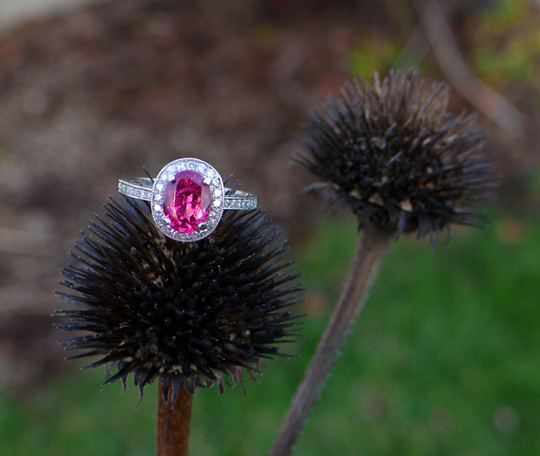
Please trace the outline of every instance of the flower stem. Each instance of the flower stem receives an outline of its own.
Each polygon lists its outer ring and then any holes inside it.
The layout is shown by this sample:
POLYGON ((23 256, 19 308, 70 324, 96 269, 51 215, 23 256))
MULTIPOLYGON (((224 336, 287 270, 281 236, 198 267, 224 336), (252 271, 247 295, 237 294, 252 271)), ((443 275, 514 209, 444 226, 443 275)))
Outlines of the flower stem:
POLYGON ((270 456, 289 456, 328 378, 330 373, 342 350, 363 307, 388 247, 391 235, 369 224, 365 229, 359 245, 341 296, 315 354, 291 404, 285 418, 270 456))
POLYGON ((162 384, 160 381, 159 389, 157 431, 157 456, 188 456, 190 423, 193 395, 182 387, 180 390, 176 403, 174 405, 171 399, 173 392, 169 391, 169 401, 166 402, 162 384))

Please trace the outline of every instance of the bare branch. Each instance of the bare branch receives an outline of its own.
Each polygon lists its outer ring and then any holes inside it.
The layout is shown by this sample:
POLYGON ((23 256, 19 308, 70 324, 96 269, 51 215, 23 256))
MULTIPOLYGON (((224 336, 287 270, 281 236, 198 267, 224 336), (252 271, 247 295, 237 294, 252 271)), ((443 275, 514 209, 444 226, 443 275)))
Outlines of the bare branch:
POLYGON ((428 38, 436 59, 448 80, 465 99, 507 133, 513 136, 521 136, 524 131, 524 126, 527 122, 527 117, 503 97, 480 81, 465 62, 459 50, 451 29, 444 12, 438 0, 414 0, 414 5, 417 10, 421 24, 428 38))

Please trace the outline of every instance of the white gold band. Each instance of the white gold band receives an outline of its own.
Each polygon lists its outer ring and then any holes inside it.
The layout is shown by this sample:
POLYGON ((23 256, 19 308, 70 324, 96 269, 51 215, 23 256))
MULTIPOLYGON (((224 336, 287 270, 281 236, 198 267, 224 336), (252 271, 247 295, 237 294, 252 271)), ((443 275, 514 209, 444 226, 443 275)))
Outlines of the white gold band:
MULTIPOLYGON (((119 179, 118 187, 118 191, 122 194, 129 197, 145 201, 152 201, 153 193, 153 181, 149 178, 125 178, 123 179, 119 179)), ((242 191, 236 191, 234 196, 224 196, 223 210, 250 210, 258 208, 258 197, 242 191)), ((230 190, 225 187, 225 191, 230 190)))

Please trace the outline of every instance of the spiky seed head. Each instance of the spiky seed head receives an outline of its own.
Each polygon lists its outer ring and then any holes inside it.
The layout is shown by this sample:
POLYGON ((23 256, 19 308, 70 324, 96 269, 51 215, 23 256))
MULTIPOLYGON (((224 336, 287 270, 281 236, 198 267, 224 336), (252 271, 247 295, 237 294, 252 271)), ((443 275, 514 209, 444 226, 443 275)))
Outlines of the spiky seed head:
POLYGON ((305 128, 306 135, 302 140, 304 151, 293 158, 323 181, 307 189, 324 196, 327 206, 337 211, 348 206, 357 217, 360 230, 369 222, 386 231, 400 235, 405 232, 416 232, 419 237, 430 234, 434 240, 453 223, 467 225, 481 225, 486 220, 472 210, 472 206, 492 200, 497 183, 495 162, 491 156, 482 150, 487 134, 477 128, 474 115, 448 113, 449 90, 443 83, 427 84, 413 71, 391 72, 381 83, 376 73, 373 86, 361 79, 348 84, 342 89, 340 99, 329 98, 323 106, 323 113, 312 112, 305 128))
POLYGON ((197 387, 208 387, 217 383, 222 392, 227 378, 231 378, 233 384, 242 379, 242 369, 255 375, 262 359, 283 356, 277 344, 290 340, 297 325, 295 316, 287 309, 299 301, 299 289, 296 283, 297 276, 290 273, 291 262, 284 261, 288 248, 280 233, 261 210, 248 212, 226 211, 219 226, 212 235, 195 243, 181 243, 164 236, 154 225, 149 204, 125 199, 118 203, 111 199, 105 205, 106 218, 90 224, 91 235, 84 234, 72 253, 77 263, 61 269, 64 279, 61 283, 71 291, 57 293, 63 301, 78 308, 58 311, 54 315, 68 320, 58 325, 61 330, 85 332, 62 342, 68 350, 81 349, 86 351, 72 358, 95 356, 100 358, 88 367, 108 366, 106 384, 121 378, 125 386, 130 373, 142 395, 144 387, 159 378, 167 395, 171 388, 175 397, 183 386, 192 393, 197 387))

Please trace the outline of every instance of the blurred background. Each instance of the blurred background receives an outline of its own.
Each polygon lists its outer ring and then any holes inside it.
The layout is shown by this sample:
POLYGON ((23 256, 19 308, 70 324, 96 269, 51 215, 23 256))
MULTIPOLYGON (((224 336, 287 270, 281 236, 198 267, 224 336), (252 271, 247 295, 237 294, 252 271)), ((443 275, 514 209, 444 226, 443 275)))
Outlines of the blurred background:
POLYGON ((62 305, 53 298, 61 267, 69 260, 67 252, 109 195, 116 196, 117 178, 141 175, 145 165, 154 176, 164 164, 181 156, 195 156, 210 162, 224 177, 233 174, 247 190, 259 195, 261 204, 284 229, 304 275, 306 292, 304 337, 288 350, 298 357, 268 363, 258 384, 249 381, 247 398, 239 389, 196 393, 191 455, 255 455, 268 453, 284 413, 333 308, 357 241, 354 221, 346 214, 328 221, 317 204, 299 192, 312 178, 289 162, 306 115, 351 77, 372 78, 373 72, 415 66, 427 79, 448 81, 452 89, 452 110, 478 111, 480 124, 490 133, 489 149, 500 158, 503 179, 497 207, 488 208, 494 223, 486 230, 455 230, 453 242, 434 251, 427 242, 403 238, 392 247, 366 309, 297 447, 298 455, 540 455, 540 169, 540 1, 535 0, 395 0, 295 0, 181 1, 159 0, 0 0, 0 455, 153 455, 156 391, 149 389, 140 407, 134 387, 122 396, 120 384, 101 389, 105 371, 81 372, 76 362, 65 362, 49 315, 62 305))

